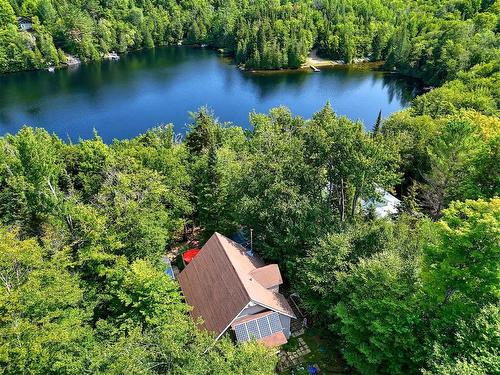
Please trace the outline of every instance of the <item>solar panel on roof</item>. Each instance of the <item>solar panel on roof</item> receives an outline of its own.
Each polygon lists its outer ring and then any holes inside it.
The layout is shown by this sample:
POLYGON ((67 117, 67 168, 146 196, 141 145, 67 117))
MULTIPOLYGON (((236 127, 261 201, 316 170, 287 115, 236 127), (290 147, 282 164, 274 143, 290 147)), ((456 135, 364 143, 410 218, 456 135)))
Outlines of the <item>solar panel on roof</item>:
POLYGON ((257 323, 262 337, 265 337, 271 335, 271 330, 267 316, 257 320, 257 323))
POLYGON ((246 322, 246 326, 248 333, 249 337, 257 340, 261 338, 261 337, 257 324, 258 323, 254 320, 246 322))
POLYGON ((246 328, 245 324, 241 324, 236 326, 235 327, 235 332, 237 340, 240 342, 248 341, 249 339, 246 328))
POLYGON ((277 313, 274 313, 267 316, 267 317, 269 320, 270 325, 272 334, 283 330, 280 319, 277 313))
POLYGON ((271 335, 274 333, 279 332, 283 330, 279 316, 276 312, 257 319, 252 320, 236 325, 234 328, 237 340, 240 342, 249 341, 247 340, 253 339, 257 340, 271 335))

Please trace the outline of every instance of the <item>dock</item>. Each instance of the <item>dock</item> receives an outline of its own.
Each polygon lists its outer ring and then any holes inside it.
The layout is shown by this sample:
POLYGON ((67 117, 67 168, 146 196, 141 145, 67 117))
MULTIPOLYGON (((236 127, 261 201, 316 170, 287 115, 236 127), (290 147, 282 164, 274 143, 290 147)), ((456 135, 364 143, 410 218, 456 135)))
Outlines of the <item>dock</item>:
POLYGON ((310 65, 310 68, 315 72, 320 72, 320 69, 319 69, 313 65, 310 65))

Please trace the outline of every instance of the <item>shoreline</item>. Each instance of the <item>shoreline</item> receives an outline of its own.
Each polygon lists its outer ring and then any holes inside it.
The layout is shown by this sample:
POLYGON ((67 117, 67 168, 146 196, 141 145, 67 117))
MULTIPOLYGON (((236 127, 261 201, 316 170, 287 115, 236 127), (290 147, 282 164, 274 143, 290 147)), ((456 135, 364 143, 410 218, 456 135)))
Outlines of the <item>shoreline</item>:
POLYGON ((267 75, 285 73, 302 73, 307 71, 318 72, 311 67, 326 69, 343 68, 379 71, 390 74, 398 74, 404 77, 419 80, 424 84, 426 83, 413 76, 397 71, 392 71, 380 69, 384 63, 384 60, 374 61, 369 61, 368 58, 357 58, 351 63, 346 63, 342 60, 333 60, 322 58, 317 56, 316 50, 312 50, 305 62, 296 68, 256 69, 246 69, 243 64, 237 65, 234 60, 234 56, 223 49, 204 44, 194 43, 192 44, 171 44, 156 46, 149 48, 144 47, 126 51, 119 54, 115 52, 105 54, 99 59, 83 61, 76 57, 66 53, 67 62, 54 66, 35 69, 19 70, 0 73, 0 76, 25 72, 41 72, 45 71, 54 72, 50 68, 57 70, 77 68, 81 65, 109 61, 118 62, 121 57, 130 53, 136 52, 147 49, 152 49, 168 47, 186 47, 193 48, 210 49, 216 52, 228 64, 234 63, 235 66, 244 73, 267 75), (113 58, 107 58, 112 54, 117 57, 113 58))
MULTIPOLYGON (((335 61, 326 61, 319 64, 312 65, 316 68, 321 68, 318 70, 343 69, 369 70, 378 71, 391 74, 399 74, 409 78, 413 78, 415 77, 407 76, 400 72, 381 69, 385 61, 375 61, 347 63, 335 61)), ((314 71, 310 64, 304 63, 300 67, 296 68, 261 69, 246 69, 241 66, 237 66, 238 69, 245 73, 252 74, 258 74, 267 75, 285 73, 298 73, 309 72, 313 73, 314 71)))
MULTIPOLYGON (((346 69, 356 71, 370 71, 379 72, 385 74, 398 76, 402 78, 416 82, 417 89, 419 95, 430 91, 437 87, 429 85, 422 79, 398 70, 394 70, 384 69, 385 60, 370 61, 368 58, 357 58, 351 63, 346 63, 340 60, 331 60, 315 57, 309 57, 300 67, 296 68, 261 69, 246 69, 241 65, 234 65, 244 73, 252 75, 274 75, 296 73, 298 74, 307 72, 310 73, 321 72, 321 70, 346 69), (314 67, 320 69, 316 70, 311 67, 311 62, 314 62, 314 67)), ((234 59, 231 57, 225 56, 226 59, 232 59, 234 64, 234 59)))
POLYGON ((310 53, 305 62, 296 68, 259 69, 247 69, 243 64, 237 65, 239 69, 244 72, 259 74, 270 74, 284 72, 288 73, 293 72, 302 72, 310 70, 312 72, 320 72, 321 68, 328 69, 338 67, 344 67, 360 69, 375 70, 379 70, 385 62, 384 60, 374 61, 370 61, 368 57, 360 58, 355 58, 352 63, 345 63, 344 60, 335 60, 323 58, 317 55, 317 50, 313 49, 310 53))
POLYGON ((271 75, 297 73, 298 74, 307 72, 314 73, 322 70, 341 69, 363 70, 378 71, 382 73, 396 75, 419 82, 419 94, 427 92, 434 88, 433 86, 426 86, 425 82, 417 77, 406 74, 400 71, 387 70, 382 68, 385 62, 384 60, 374 61, 369 61, 368 58, 357 58, 351 63, 346 63, 341 60, 332 60, 318 57, 315 50, 312 51, 304 63, 300 66, 296 68, 256 69, 246 69, 242 64, 238 65, 235 61, 233 55, 213 46, 196 43, 192 44, 172 44, 157 46, 150 48, 140 48, 126 51, 119 54, 113 51, 113 53, 104 54, 101 59, 84 61, 66 53, 67 62, 57 66, 53 66, 51 71, 48 67, 38 69, 24 70, 0 73, 0 76, 26 72, 52 72, 65 69, 76 69, 82 65, 106 62, 119 62, 120 58, 130 53, 161 48, 180 48, 209 49, 217 53, 224 64, 233 65, 243 73, 254 75, 271 75), (106 58, 111 56, 113 54, 113 58, 106 58))

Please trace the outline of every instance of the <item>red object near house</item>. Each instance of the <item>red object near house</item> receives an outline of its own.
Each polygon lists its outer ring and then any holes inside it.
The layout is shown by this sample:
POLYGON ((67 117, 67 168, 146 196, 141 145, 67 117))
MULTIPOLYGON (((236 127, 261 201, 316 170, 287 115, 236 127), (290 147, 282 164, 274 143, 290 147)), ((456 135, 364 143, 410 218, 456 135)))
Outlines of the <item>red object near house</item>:
POLYGON ((201 250, 197 249, 190 249, 183 253, 182 258, 185 265, 189 264, 199 252, 201 250))

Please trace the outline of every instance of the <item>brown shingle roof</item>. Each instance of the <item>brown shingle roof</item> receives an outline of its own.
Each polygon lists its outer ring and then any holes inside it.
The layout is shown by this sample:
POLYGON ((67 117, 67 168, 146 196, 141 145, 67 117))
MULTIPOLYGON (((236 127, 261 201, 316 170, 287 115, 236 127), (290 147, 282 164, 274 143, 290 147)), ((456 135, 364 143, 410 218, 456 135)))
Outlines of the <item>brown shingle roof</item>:
POLYGON ((250 257, 246 253, 245 248, 218 233, 214 233, 195 258, 180 274, 178 279, 187 303, 193 307, 191 314, 194 318, 202 317, 203 321, 202 327, 219 335, 223 333, 231 323, 246 306, 251 301, 288 316, 295 317, 286 299, 280 294, 271 291, 258 282, 256 278, 249 273, 264 265, 260 259, 255 256, 250 257))
POLYGON ((258 282, 263 286, 268 289, 275 286, 281 285, 283 282, 279 268, 277 264, 272 264, 256 269, 250 272, 250 275, 258 282))

